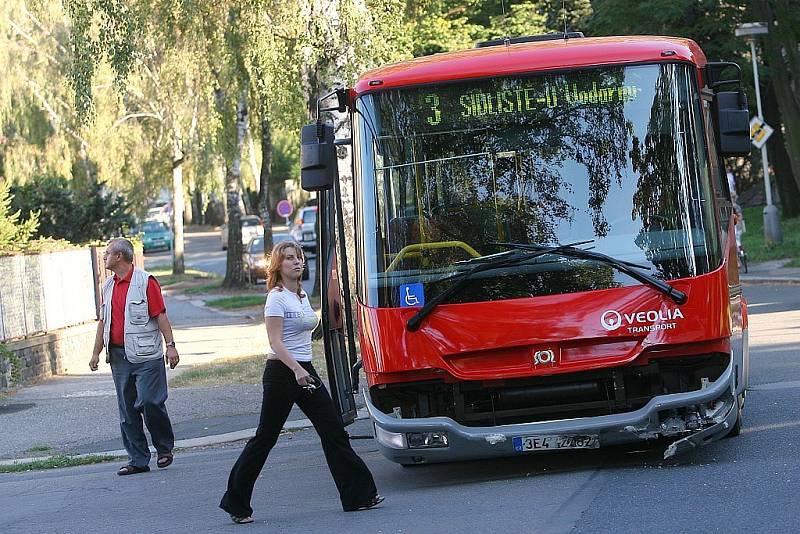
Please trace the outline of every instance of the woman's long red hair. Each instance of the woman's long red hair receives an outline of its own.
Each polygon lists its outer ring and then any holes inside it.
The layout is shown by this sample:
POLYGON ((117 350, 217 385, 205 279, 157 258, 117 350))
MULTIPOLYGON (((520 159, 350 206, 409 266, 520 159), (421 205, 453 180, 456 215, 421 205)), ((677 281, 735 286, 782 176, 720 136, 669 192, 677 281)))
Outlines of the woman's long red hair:
MULTIPOLYGON (((277 287, 283 288, 283 283, 280 272, 282 263, 286 256, 285 250, 290 249, 294 249, 298 256, 305 260, 302 249, 295 241, 285 241, 274 245, 270 255, 269 262, 267 269, 267 290, 268 292, 277 287)), ((302 284, 298 283, 297 295, 302 295, 302 284)))

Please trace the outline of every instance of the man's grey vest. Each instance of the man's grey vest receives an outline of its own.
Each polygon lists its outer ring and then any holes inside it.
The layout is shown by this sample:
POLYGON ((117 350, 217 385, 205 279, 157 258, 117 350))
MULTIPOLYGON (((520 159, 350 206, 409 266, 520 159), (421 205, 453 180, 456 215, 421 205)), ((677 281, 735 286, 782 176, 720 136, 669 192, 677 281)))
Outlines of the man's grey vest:
MULTIPOLYGON (((126 357, 130 363, 139 363, 163 357, 162 337, 158 327, 157 318, 151 318, 149 314, 147 296, 147 289, 150 273, 134 267, 127 295, 126 302, 124 333, 124 345, 126 357)), ((109 360, 108 351, 110 340, 111 312, 114 283, 113 275, 103 284, 103 302, 104 342, 107 352, 107 361, 109 360)))

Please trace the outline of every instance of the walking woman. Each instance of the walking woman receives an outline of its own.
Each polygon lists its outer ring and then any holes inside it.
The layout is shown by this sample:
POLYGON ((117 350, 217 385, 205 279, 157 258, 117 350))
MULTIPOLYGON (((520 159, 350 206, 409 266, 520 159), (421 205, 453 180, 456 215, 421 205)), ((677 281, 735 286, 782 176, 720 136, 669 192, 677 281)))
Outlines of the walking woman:
POLYGON ((300 283, 304 261, 302 249, 295 242, 282 242, 273 247, 267 272, 267 284, 268 294, 265 306, 265 321, 270 347, 263 377, 263 399, 259 424, 255 436, 248 442, 230 473, 227 490, 220 503, 220 507, 230 514, 235 523, 253 523, 251 499, 254 486, 270 451, 274 446, 292 407, 296 403, 311 421, 320 438, 326 460, 339 492, 342 506, 346 512, 373 508, 384 500, 378 493, 371 473, 351 447, 341 419, 328 392, 311 363, 312 357, 311 332, 316 327, 318 320, 300 283))

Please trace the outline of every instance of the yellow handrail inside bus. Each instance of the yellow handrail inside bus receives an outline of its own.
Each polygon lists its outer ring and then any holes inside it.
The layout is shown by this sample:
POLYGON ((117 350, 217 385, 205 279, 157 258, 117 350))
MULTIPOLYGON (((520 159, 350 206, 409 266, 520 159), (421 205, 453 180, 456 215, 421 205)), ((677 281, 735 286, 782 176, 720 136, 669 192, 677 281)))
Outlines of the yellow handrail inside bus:
POLYGON ((476 250, 469 245, 461 241, 445 241, 441 242, 423 243, 410 244, 401 249, 386 269, 386 273, 392 271, 396 266, 405 256, 418 255, 420 251, 427 249, 454 248, 460 248, 469 254, 473 257, 477 257, 481 256, 476 250))

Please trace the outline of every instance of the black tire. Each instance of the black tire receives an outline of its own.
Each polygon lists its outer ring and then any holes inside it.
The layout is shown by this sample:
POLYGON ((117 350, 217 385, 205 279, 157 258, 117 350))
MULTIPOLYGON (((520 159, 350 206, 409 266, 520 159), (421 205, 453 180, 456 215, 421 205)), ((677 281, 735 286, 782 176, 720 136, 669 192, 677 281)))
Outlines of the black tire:
POLYGON ((743 416, 744 397, 741 395, 737 397, 737 408, 738 412, 736 421, 729 432, 725 437, 727 438, 731 438, 739 436, 741 434, 743 423, 742 424, 743 416))

